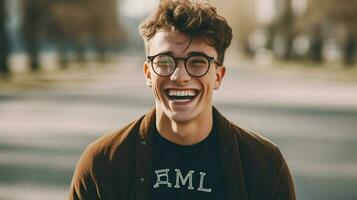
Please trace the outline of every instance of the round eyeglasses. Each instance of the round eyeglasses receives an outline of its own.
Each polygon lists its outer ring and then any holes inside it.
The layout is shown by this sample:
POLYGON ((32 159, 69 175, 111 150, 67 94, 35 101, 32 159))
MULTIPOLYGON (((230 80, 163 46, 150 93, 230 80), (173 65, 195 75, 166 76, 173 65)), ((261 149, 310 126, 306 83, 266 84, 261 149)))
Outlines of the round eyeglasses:
POLYGON ((210 57, 206 55, 192 55, 188 57, 184 58, 176 58, 170 55, 164 54, 157 54, 159 55, 149 56, 147 58, 151 65, 153 70, 156 74, 160 76, 165 77, 172 75, 177 67, 177 61, 179 60, 183 60, 185 68, 188 74, 193 77, 201 77, 205 75, 209 70, 210 66, 210 63, 213 61, 220 66, 221 64, 212 57, 210 57))

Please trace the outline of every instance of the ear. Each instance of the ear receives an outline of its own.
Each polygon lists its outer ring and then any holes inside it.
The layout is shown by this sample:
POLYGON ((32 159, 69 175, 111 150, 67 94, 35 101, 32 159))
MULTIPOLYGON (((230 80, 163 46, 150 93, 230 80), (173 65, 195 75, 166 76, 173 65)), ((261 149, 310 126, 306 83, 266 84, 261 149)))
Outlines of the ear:
POLYGON ((218 90, 221 84, 225 74, 226 70, 225 66, 221 65, 223 66, 221 66, 217 68, 216 69, 216 78, 214 84, 214 90, 218 90))
POLYGON ((152 82, 151 75, 150 66, 149 66, 150 64, 148 62, 144 62, 143 66, 143 70, 146 83, 147 86, 150 87, 152 86, 152 82))

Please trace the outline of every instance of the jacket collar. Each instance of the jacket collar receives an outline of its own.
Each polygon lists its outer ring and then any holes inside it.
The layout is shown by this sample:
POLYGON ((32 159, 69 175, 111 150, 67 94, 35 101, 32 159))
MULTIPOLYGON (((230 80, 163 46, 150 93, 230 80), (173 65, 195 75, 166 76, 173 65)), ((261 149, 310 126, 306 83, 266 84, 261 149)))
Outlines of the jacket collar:
MULTIPOLYGON (((233 148, 233 147, 238 145, 236 139, 236 133, 232 133, 232 125, 213 105, 212 109, 213 119, 213 123, 215 124, 216 130, 220 130, 218 132, 219 146, 222 147, 227 150, 233 148)), ((139 133, 140 139, 146 139, 150 138, 156 125, 156 109, 152 108, 143 118, 141 122, 140 127, 139 133)))
POLYGON ((141 139, 147 139, 152 136, 150 135, 152 134, 154 129, 156 125, 156 109, 154 108, 152 108, 143 118, 141 122, 140 128, 139 131, 139 135, 141 139))

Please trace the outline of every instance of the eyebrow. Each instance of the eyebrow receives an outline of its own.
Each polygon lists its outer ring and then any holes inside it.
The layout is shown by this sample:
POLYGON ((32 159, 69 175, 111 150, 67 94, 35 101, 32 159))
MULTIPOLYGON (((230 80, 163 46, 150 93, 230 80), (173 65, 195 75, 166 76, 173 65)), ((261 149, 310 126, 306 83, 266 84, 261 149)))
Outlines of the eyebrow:
MULTIPOLYGON (((188 56, 204 56, 211 57, 206 54, 206 53, 198 51, 195 51, 188 53, 187 57, 188 56)), ((175 57, 174 53, 171 51, 163 51, 165 52, 161 52, 155 55, 169 55, 175 57)))
POLYGON ((204 56, 211 57, 206 54, 207 53, 202 52, 191 52, 190 51, 189 56, 204 56))

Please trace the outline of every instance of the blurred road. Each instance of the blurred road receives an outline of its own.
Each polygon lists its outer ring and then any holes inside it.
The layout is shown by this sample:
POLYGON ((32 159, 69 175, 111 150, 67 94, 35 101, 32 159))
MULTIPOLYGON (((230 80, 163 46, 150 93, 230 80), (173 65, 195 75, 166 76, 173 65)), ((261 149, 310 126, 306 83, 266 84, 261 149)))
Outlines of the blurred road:
MULTIPOLYGON (((36 78, 23 78, 0 82, 0 136, 0 200, 33 200, 44 199, 59 200, 66 199, 71 177, 76 163, 85 146, 103 134, 114 130, 140 116, 153 106, 153 99, 143 80, 141 66, 142 60, 134 57, 123 57, 117 65, 101 67, 89 67, 83 70, 76 69, 60 72, 50 72, 32 75, 36 78)), ((228 64, 228 71, 221 89, 215 93, 215 104, 226 116, 244 127, 257 131, 278 145, 285 156, 295 178, 298 196, 302 200, 357 200, 357 82, 316 79, 310 76, 305 77, 271 73, 266 70, 256 70, 249 68, 250 63, 243 63, 238 67, 232 62, 228 64)))

